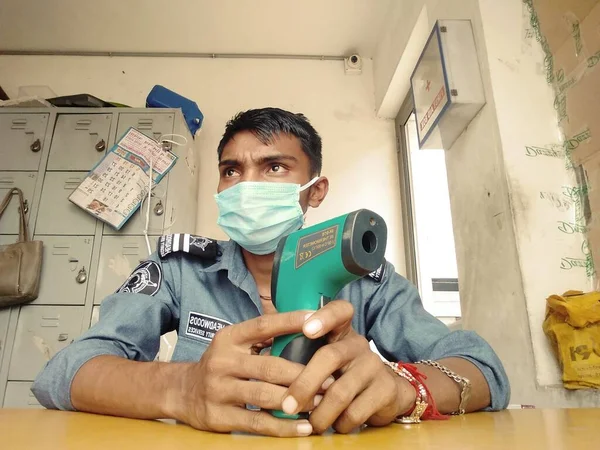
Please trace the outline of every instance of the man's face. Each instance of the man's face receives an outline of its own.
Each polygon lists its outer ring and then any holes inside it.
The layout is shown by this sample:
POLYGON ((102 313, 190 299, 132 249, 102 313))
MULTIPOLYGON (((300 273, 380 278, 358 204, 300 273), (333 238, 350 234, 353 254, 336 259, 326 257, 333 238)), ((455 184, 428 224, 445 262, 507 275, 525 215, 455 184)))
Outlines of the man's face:
MULTIPOLYGON (((240 182, 248 181, 259 182, 285 182, 303 185, 311 179, 310 161, 308 157, 303 151, 299 140, 294 136, 282 134, 274 138, 270 144, 264 144, 250 132, 245 131, 236 134, 224 147, 219 165, 220 176, 217 192, 220 192, 240 182)), ((310 188, 301 193, 300 201, 302 208, 306 212, 310 188)))

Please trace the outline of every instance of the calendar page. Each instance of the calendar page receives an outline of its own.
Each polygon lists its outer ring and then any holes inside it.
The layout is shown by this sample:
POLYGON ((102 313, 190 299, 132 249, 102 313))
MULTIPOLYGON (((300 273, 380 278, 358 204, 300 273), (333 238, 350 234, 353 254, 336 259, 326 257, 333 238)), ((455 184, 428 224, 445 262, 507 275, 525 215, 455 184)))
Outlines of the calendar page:
POLYGON ((134 128, 130 128, 127 132, 96 166, 90 171, 84 180, 69 197, 69 200, 90 214, 119 230, 138 209, 143 199, 148 196, 150 166, 152 165, 152 174, 153 186, 159 183, 176 162, 177 156, 169 151, 164 150, 160 144, 134 128))

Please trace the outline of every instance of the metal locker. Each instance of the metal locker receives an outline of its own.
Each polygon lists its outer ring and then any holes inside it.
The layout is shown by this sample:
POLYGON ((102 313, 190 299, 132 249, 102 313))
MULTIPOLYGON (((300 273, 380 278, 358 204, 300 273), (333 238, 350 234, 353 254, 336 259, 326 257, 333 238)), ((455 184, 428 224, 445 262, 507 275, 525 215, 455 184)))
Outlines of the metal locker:
MULTIPOLYGON (((105 236, 102 240, 94 297, 94 304, 97 305, 101 303, 104 298, 113 293, 122 285, 127 278, 140 263, 149 257, 144 236, 105 236)), ((156 248, 157 238, 153 236, 150 240, 153 252, 156 248)))
POLYGON ((107 148, 112 114, 59 114, 53 136, 47 170, 90 170, 104 155, 107 148))
POLYGON ((0 245, 7 245, 15 243, 18 241, 18 235, 16 234, 14 235, 0 235, 0 245))
POLYGON ((93 306, 92 311, 92 313, 90 323, 90 328, 96 324, 98 322, 99 318, 100 310, 100 306, 93 306))
MULTIPOLYGON (((167 198, 169 175, 167 174, 153 190, 150 205, 150 213, 148 234, 160 236, 164 234, 165 222, 165 218, 167 215, 167 198)), ((118 231, 106 224, 104 226, 104 234, 109 235, 142 235, 145 228, 147 204, 147 197, 145 197, 142 204, 143 211, 141 213, 139 208, 129 219, 123 227, 118 231)))
POLYGON ((35 236, 44 243, 43 263, 41 277, 40 292, 38 298, 31 304, 44 305, 84 305, 90 273, 90 264, 94 237, 74 236, 35 236))
POLYGON ((68 200, 69 196, 83 180, 87 173, 79 172, 46 172, 35 232, 36 234, 53 235, 94 235, 95 231, 96 219, 88 213, 68 200))
POLYGON ((17 327, 12 355, 10 363, 8 380, 13 381, 33 381, 46 362, 62 349, 68 345, 81 334, 81 329, 84 306, 21 306, 17 327))
MULTIPOLYGON (((0 172, 0 202, 11 188, 18 187, 23 191, 25 202, 27 220, 29 221, 29 211, 34 195, 37 173, 33 172, 0 172)), ((13 198, 11 202, 0 219, 0 234, 18 234, 19 230, 19 215, 18 198, 13 198)))
POLYGON ((117 141, 125 134, 130 127, 135 128, 149 137, 157 140, 163 135, 173 133, 174 114, 170 113, 120 113, 119 117, 116 137, 117 141))
POLYGON ((49 114, 2 114, 0 117, 0 170, 8 170, 37 171, 39 166, 49 114))
POLYGON ((26 409, 36 408, 43 409, 43 407, 37 400, 31 391, 32 382, 10 382, 7 383, 3 407, 6 408, 28 408, 26 409))
POLYGON ((2 308, 0 311, 0 365, 2 364, 3 356, 6 349, 7 335, 11 308, 2 308))

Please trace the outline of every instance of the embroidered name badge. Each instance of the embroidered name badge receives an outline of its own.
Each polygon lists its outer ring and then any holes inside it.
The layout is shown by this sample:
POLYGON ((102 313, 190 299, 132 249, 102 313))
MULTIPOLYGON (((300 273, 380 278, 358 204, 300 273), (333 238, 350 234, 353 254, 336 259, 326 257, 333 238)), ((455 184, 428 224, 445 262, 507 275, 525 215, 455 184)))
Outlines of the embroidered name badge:
POLYGON ((185 335, 189 336, 210 342, 218 331, 226 326, 231 325, 231 323, 221 319, 195 312, 189 312, 185 335))
POLYGON ((140 264, 136 268, 125 282, 116 292, 119 293, 138 293, 153 296, 158 292, 161 286, 162 278, 162 271, 160 266, 154 261, 145 261, 140 264))

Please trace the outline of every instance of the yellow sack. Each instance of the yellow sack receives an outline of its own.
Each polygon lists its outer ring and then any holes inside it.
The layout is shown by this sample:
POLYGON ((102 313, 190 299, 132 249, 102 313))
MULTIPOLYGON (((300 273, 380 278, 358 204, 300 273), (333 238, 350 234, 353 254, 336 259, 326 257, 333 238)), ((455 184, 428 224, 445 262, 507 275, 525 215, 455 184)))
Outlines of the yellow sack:
POLYGON ((584 293, 580 291, 567 291, 563 296, 553 295, 547 299, 546 315, 543 325, 544 332, 549 339, 562 367, 564 386, 568 389, 600 388, 600 292, 584 293))

